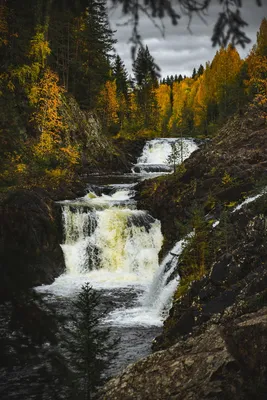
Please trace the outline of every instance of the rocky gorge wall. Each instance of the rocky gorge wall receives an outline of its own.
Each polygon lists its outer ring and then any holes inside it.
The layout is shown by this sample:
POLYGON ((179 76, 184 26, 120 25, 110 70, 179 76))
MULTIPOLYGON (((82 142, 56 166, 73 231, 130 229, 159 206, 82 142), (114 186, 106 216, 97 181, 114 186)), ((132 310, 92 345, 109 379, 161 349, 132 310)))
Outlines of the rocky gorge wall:
POLYGON ((265 399, 267 392, 266 363, 267 357, 266 338, 267 302, 267 197, 265 193, 267 168, 267 130, 263 120, 248 112, 244 117, 236 116, 223 128, 213 140, 207 143, 184 162, 184 167, 171 176, 143 182, 140 186, 139 206, 161 220, 165 241, 164 250, 168 249, 186 233, 195 228, 195 235, 180 258, 176 273, 181 276, 173 301, 173 305, 165 322, 162 333, 153 343, 154 353, 129 367, 106 385, 100 395, 100 399, 175 399, 179 400, 230 399, 265 399), (247 197, 258 193, 263 195, 237 210, 235 206, 247 197), (221 221, 215 227, 214 221, 221 221))
POLYGON ((1 222, 0 231, 0 271, 1 279, 0 283, 1 295, 9 295, 13 292, 33 286, 51 282, 64 271, 64 259, 60 244, 62 240, 61 215, 60 206, 55 203, 48 192, 42 189, 22 190, 23 189, 10 192, 2 198, 0 206, 0 218, 1 222))

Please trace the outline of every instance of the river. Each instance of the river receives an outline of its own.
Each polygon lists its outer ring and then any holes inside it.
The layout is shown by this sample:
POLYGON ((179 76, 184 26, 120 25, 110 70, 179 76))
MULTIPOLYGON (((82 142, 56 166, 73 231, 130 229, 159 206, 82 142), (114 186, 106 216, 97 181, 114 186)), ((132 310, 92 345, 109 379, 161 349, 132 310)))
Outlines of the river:
MULTIPOLYGON (((111 362, 105 373, 107 377, 117 374, 122 368, 148 354, 154 337, 160 333, 164 318, 171 304, 172 296, 177 285, 177 279, 169 279, 176 265, 178 257, 174 257, 173 253, 179 255, 182 249, 183 241, 177 242, 171 252, 159 263, 158 255, 163 242, 160 222, 143 210, 138 210, 134 199, 136 184, 142 180, 173 172, 166 161, 172 150, 172 144, 179 139, 153 139, 147 142, 131 173, 120 175, 95 175, 89 180, 87 193, 84 197, 73 200, 64 200, 60 202, 62 209, 62 220, 65 236, 62 246, 67 271, 50 285, 44 285, 34 289, 40 294, 47 305, 58 314, 67 318, 72 311, 72 303, 83 284, 88 281, 101 295, 101 305, 110 310, 102 322, 103 326, 111 326, 111 335, 115 338, 121 338, 116 359, 111 362)), ((19 381, 15 380, 9 396, 4 398, 36 399, 31 381, 27 387, 22 390, 19 381)), ((183 158, 188 157, 197 147, 193 140, 183 138, 183 158)))

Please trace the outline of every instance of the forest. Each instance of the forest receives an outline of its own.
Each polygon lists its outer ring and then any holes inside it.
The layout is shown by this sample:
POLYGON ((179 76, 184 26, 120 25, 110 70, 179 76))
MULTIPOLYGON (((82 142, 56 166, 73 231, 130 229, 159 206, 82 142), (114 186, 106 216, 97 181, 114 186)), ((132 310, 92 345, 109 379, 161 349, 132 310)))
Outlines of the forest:
POLYGON ((109 25, 105 0, 45 1, 26 0, 23 7, 17 0, 0 1, 0 124, 0 190, 5 191, 11 187, 57 187, 61 182, 72 182, 85 160, 97 164, 99 157, 103 157, 103 152, 116 154, 116 141, 121 138, 128 141, 141 138, 189 136, 203 138, 213 136, 218 128, 234 113, 242 114, 247 103, 266 120, 267 78, 267 20, 263 19, 257 35, 257 42, 245 60, 241 60, 237 50, 230 44, 218 50, 212 61, 194 68, 190 77, 179 75, 179 63, 177 59, 177 76, 160 77, 158 68, 147 47, 140 47, 133 63, 133 77, 129 76, 123 61, 114 51, 115 38, 109 25), (88 137, 84 132, 84 125, 92 118, 101 126, 101 138, 88 137))

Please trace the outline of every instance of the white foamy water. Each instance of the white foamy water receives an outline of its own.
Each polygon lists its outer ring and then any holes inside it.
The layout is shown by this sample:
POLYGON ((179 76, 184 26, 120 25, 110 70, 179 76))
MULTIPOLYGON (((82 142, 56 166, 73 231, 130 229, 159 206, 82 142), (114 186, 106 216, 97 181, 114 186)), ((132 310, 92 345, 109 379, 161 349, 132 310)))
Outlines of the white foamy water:
POLYGON ((161 263, 155 274, 151 284, 148 286, 146 291, 139 297, 137 306, 129 309, 122 308, 113 311, 106 319, 106 323, 113 325, 131 326, 138 325, 146 326, 150 325, 161 326, 168 310, 170 308, 172 297, 177 287, 179 277, 172 277, 179 260, 179 258, 188 240, 194 233, 190 233, 185 239, 178 241, 161 263))
POLYGON ((172 165, 168 163, 168 159, 172 152, 173 151, 172 147, 175 143, 179 153, 176 160, 176 165, 180 164, 183 161, 191 155, 194 151, 198 149, 197 145, 194 141, 190 139, 170 138, 162 138, 160 139, 155 139, 147 142, 143 150, 142 155, 138 158, 137 163, 133 168, 133 173, 140 173, 144 174, 151 173, 168 173, 172 172, 172 165))
POLYGON ((252 196, 250 196, 247 198, 241 203, 234 208, 232 212, 234 213, 235 212, 239 210, 245 205, 255 201, 255 200, 259 198, 265 194, 267 193, 267 187, 265 187, 259 194, 252 196))
MULTIPOLYGON (((104 322, 113 326, 160 326, 163 320, 164 312, 169 309, 174 291, 177 286, 177 278, 172 276, 186 240, 179 241, 159 266, 158 256, 163 241, 160 222, 152 217, 145 211, 136 210, 133 199, 135 182, 130 184, 110 184, 106 186, 105 193, 98 195, 91 189, 87 195, 74 201, 62 201, 62 205, 65 239, 62 245, 67 272, 55 280, 52 285, 39 287, 37 290, 51 296, 72 297, 76 295, 84 283, 88 282, 97 290, 114 293, 120 293, 127 298, 128 291, 134 290, 138 294, 133 304, 120 306, 112 310, 104 322)), ((171 144, 178 139, 156 139, 147 143, 138 161, 148 165, 166 165, 167 158, 171 151, 171 144)), ((189 146, 188 155, 197 148, 193 141, 185 139, 189 146)))

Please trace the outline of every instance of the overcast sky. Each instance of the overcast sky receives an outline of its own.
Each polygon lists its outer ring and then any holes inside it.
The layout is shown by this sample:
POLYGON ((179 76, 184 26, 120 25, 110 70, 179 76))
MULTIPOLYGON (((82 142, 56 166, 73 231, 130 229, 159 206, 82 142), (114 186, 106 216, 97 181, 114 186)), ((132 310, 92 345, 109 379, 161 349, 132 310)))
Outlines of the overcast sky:
MULTIPOLYGON (((164 19, 165 31, 165 38, 162 37, 159 31, 147 17, 141 15, 140 22, 140 31, 142 35, 144 44, 148 46, 150 52, 161 69, 161 76, 180 74, 190 76, 194 67, 197 69, 201 63, 205 66, 205 61, 211 61, 215 53, 218 48, 213 48, 210 39, 212 34, 214 22, 217 20, 218 12, 221 11, 218 0, 214 0, 206 18, 206 25, 198 16, 194 16, 190 27, 192 32, 191 34, 187 28, 188 22, 188 18, 184 15, 180 20, 178 26, 172 26, 168 18, 164 19)), ((263 0, 264 5, 261 7, 255 7, 255 0, 243 0, 242 13, 243 17, 250 25, 245 28, 247 36, 253 41, 244 48, 246 49, 238 48, 241 57, 245 57, 248 53, 256 39, 256 35, 263 17, 267 17, 267 1, 263 0)), ((118 53, 121 57, 130 73, 132 63, 130 51, 130 45, 128 41, 131 35, 131 26, 117 26, 127 20, 121 16, 121 12, 117 9, 109 14, 111 26, 116 32, 115 36, 118 41, 115 47, 118 53)))

